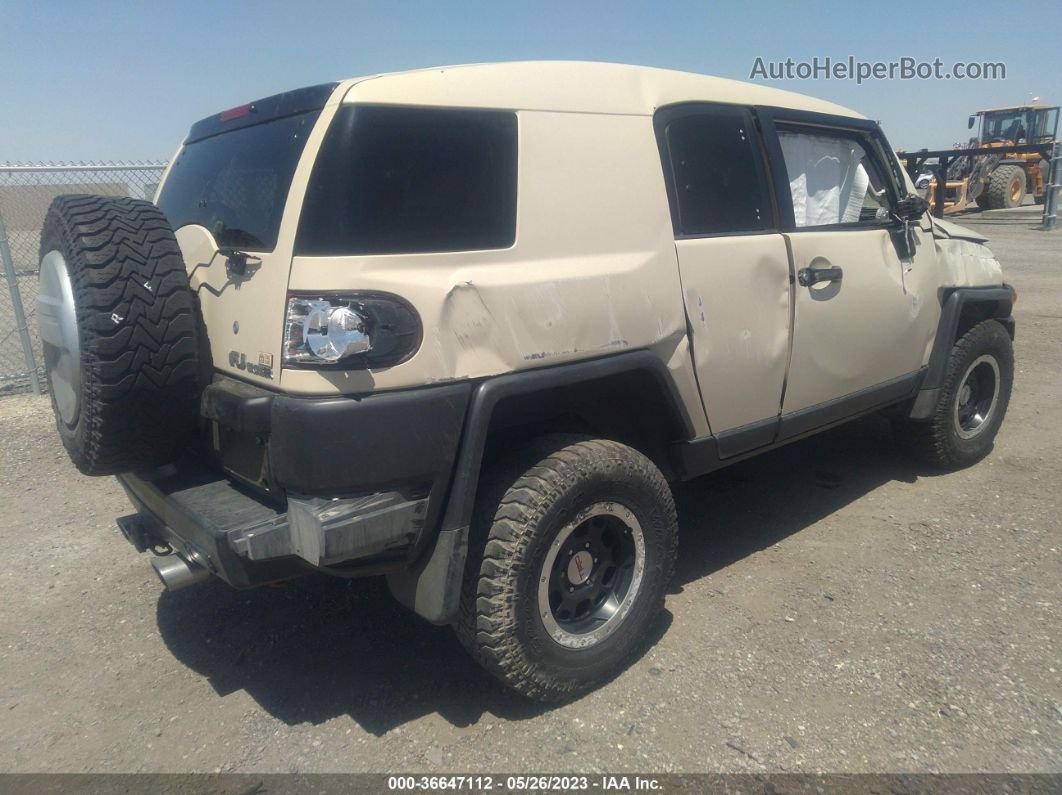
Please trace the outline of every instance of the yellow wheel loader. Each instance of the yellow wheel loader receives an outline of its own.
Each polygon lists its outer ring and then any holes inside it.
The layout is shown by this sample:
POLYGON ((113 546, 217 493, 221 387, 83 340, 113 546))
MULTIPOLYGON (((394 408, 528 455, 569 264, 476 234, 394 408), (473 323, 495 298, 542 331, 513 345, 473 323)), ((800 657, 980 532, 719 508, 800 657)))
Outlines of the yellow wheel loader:
MULTIPOLYGON (((972 129, 979 123, 978 134, 971 138, 966 148, 957 147, 956 156, 947 165, 947 177, 943 211, 944 215, 962 212, 973 202, 982 209, 1000 209, 1020 206, 1028 193, 1032 195, 1037 204, 1044 204, 1048 179, 1048 162, 1039 151, 1014 152, 1015 147, 1052 147, 1057 140, 1058 106, 1025 105, 978 111, 969 117, 968 129, 972 129)), ((937 201, 936 176, 925 175, 915 183, 924 190, 935 215, 937 201)))

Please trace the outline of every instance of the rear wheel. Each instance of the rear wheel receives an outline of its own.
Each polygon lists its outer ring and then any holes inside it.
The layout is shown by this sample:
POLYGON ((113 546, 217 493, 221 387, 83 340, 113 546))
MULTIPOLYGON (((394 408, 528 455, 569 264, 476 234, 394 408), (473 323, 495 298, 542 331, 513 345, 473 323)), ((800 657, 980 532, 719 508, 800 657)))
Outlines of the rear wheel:
POLYGON ((458 632, 464 646, 489 671, 523 695, 546 702, 575 698, 618 674, 647 646, 653 625, 662 610, 665 589, 673 571, 677 540, 677 522, 670 490, 659 470, 643 455, 617 442, 551 436, 503 465, 501 475, 485 492, 477 510, 458 632))
POLYGON ((174 235, 162 213, 151 203, 134 199, 83 195, 57 196, 49 209, 42 231, 38 314, 47 376, 59 434, 76 467, 85 474, 101 475, 153 468, 172 461, 187 442, 195 421, 198 386, 199 334, 196 322, 196 303, 174 235))
POLYGON ((985 456, 991 449, 1008 407, 1013 381, 1013 346, 1008 334, 1001 324, 994 320, 985 320, 965 333, 952 350, 938 402, 933 415, 926 423, 899 418, 893 424, 897 442, 902 450, 917 461, 939 469, 952 470, 971 465, 985 456))

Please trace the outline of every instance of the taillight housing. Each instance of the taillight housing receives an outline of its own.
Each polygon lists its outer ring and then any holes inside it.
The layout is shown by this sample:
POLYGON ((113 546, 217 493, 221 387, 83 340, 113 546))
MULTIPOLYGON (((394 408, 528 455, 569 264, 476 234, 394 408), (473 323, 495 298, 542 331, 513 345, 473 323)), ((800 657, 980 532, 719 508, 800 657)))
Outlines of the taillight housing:
POLYGON ((419 347, 422 339, 422 328, 419 316, 408 302, 390 293, 292 293, 288 296, 285 319, 283 349, 283 366, 290 368, 336 369, 363 369, 393 366, 410 358, 419 347))

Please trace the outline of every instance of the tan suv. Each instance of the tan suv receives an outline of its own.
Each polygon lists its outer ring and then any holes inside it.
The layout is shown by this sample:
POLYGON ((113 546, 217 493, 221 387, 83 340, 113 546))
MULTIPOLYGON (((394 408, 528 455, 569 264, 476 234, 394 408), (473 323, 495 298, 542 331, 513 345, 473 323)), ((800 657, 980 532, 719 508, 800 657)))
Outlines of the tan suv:
POLYGON ((677 522, 668 482, 695 477, 869 412, 887 410, 901 446, 936 468, 970 465, 988 452, 1006 411, 1013 378, 1013 293, 980 236, 927 216, 877 124, 845 108, 783 91, 696 75, 620 65, 548 62, 464 66, 367 77, 280 94, 199 121, 176 153, 154 204, 94 196, 60 196, 49 211, 42 238, 40 318, 58 430, 77 467, 87 474, 117 474, 137 511, 118 523, 136 549, 156 551, 155 569, 171 589, 213 575, 242 588, 318 571, 341 576, 386 575, 394 596, 431 622, 453 625, 471 654, 509 685, 530 697, 556 701, 583 693, 621 671, 650 639, 676 558, 677 522))

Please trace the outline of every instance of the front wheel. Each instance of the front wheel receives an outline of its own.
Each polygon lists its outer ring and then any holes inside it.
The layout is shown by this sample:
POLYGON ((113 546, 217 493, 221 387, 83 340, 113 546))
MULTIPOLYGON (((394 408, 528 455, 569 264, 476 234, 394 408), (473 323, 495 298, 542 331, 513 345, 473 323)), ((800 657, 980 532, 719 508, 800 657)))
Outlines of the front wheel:
POLYGON ((1013 344, 1006 330, 996 320, 985 320, 967 331, 952 349, 937 405, 931 418, 924 423, 905 419, 893 421, 898 446, 911 457, 934 468, 952 470, 971 465, 988 454, 1006 413, 1012 389, 1014 369, 1013 344))
POLYGON ((668 484, 653 463, 633 449, 612 441, 549 437, 501 467, 504 474, 484 494, 476 511, 458 633, 464 646, 488 671, 525 696, 543 701, 564 701, 578 696, 614 677, 644 650, 663 606, 665 589, 675 566, 678 521, 668 484))
POLYGON ((995 169, 990 176, 985 191, 989 209, 1013 208, 1021 206, 1026 192, 1026 178, 1025 173, 1021 167, 1012 165, 1003 165, 995 169))

